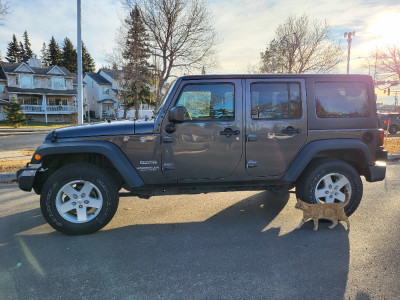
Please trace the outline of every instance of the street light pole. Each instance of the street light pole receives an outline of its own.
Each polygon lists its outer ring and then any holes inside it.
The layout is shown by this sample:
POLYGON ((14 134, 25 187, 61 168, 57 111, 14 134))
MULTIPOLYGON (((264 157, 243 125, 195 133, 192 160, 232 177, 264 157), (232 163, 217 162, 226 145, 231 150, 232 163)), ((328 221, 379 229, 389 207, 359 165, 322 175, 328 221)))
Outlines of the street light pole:
POLYGON ((350 55, 350 51, 351 47, 352 37, 356 36, 355 35, 355 31, 353 32, 346 32, 344 33, 344 37, 348 37, 347 41, 348 43, 348 49, 347 66, 347 74, 349 74, 350 55))
POLYGON ((83 102, 82 75, 82 52, 81 31, 81 0, 77 0, 77 54, 78 62, 77 60, 78 76, 78 109, 78 124, 83 124, 83 102))

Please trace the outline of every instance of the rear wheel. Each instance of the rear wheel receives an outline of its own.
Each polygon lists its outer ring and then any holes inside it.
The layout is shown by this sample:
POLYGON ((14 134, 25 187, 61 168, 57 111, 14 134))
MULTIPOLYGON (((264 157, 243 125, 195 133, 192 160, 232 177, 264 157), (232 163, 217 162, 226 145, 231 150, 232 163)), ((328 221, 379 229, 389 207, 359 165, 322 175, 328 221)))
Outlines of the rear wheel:
POLYGON ((329 159, 320 159, 322 160, 317 160, 307 167, 297 182, 296 192, 297 198, 298 198, 308 203, 343 203, 345 200, 345 189, 349 190, 350 202, 346 205, 345 210, 346 215, 349 216, 356 210, 361 200, 363 191, 363 187, 361 179, 357 171, 349 164, 341 160, 329 159))
POLYGON ((66 234, 75 235, 92 233, 99 230, 109 223, 117 210, 119 198, 117 186, 104 170, 97 166, 85 163, 79 163, 66 166, 58 170, 51 175, 46 182, 42 190, 40 202, 43 215, 49 224, 55 229, 66 234))

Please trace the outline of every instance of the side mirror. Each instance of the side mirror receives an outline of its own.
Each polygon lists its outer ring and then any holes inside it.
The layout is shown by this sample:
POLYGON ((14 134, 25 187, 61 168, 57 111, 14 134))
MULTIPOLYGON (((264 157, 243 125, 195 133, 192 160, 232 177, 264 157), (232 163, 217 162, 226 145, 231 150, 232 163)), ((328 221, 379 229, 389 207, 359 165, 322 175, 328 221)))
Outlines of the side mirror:
POLYGON ((183 123, 185 119, 185 115, 186 109, 184 106, 176 106, 178 107, 173 107, 169 112, 169 119, 168 117, 169 122, 174 123, 183 123))

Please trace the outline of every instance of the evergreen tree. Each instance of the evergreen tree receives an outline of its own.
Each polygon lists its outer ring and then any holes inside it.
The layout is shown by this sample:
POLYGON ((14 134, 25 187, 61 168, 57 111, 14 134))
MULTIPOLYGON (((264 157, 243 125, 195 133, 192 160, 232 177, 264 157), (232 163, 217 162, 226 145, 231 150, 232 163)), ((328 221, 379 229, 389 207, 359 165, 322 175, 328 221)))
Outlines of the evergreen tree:
POLYGON ((43 45, 41 51, 41 59, 44 65, 48 65, 50 64, 50 60, 49 53, 47 48, 46 43, 43 43, 43 45))
POLYGON ((16 37, 14 33, 12 39, 12 40, 9 44, 8 42, 6 58, 8 62, 19 62, 20 54, 21 49, 20 48, 16 37))
POLYGON ((84 43, 82 41, 82 73, 91 72, 95 72, 95 63, 89 52, 87 50, 84 43))
POLYGON ((13 98, 4 108, 4 110, 7 115, 7 119, 9 123, 15 127, 18 127, 20 123, 24 122, 26 119, 24 115, 21 111, 21 109, 22 109, 20 104, 16 98, 13 98))
POLYGON ((20 43, 19 41, 19 49, 20 49, 18 62, 27 62, 24 59, 25 55, 25 51, 24 46, 21 41, 20 43))
POLYGON ((59 46, 55 40, 54 36, 53 35, 48 46, 49 62, 50 65, 52 66, 59 65, 57 66, 62 66, 62 53, 59 46))
POLYGON ((77 53, 71 41, 67 36, 64 40, 64 42, 62 52, 62 66, 66 67, 70 72, 75 73, 77 72, 77 53))
MULTIPOLYGON (((125 81, 129 83, 137 118, 138 118, 140 103, 149 99, 150 91, 151 72, 148 60, 151 54, 149 47, 148 35, 140 15, 140 11, 136 5, 130 13, 129 17, 125 21, 128 31, 127 38, 125 44, 125 48, 123 52, 123 57, 127 60, 127 64, 124 69, 124 73, 125 81)), ((125 116, 128 105, 125 104, 124 118, 125 116)))
POLYGON ((24 45, 24 54, 23 61, 27 62, 28 60, 34 56, 34 54, 32 50, 31 49, 31 43, 30 43, 27 31, 25 29, 24 35, 23 33, 24 45))

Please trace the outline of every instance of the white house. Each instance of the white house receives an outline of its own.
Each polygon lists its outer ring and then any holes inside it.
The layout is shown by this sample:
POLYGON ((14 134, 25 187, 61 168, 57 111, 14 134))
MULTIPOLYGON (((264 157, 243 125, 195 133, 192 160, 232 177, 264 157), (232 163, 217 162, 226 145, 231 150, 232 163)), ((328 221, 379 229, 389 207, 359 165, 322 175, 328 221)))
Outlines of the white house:
POLYGON ((118 106, 118 100, 117 102, 116 92, 112 88, 112 83, 106 79, 98 73, 85 73, 83 79, 85 83, 86 102, 89 104, 91 117, 99 118, 108 117, 115 117, 118 106))
MULTIPOLYGON (((98 118, 111 117, 121 118, 123 114, 124 106, 119 102, 118 95, 120 88, 118 84, 118 80, 122 75, 122 70, 101 69, 96 73, 85 73, 83 80, 85 84, 86 94, 86 100, 90 108, 91 116, 98 118)), ((140 118, 152 118, 154 107, 148 104, 142 103, 139 112, 140 118)), ((134 118, 136 110, 132 109, 127 112, 128 118, 134 118)))
POLYGON ((8 103, 12 99, 17 99, 21 105, 24 113, 28 120, 43 122, 71 122, 73 113, 77 111, 76 101, 77 97, 76 84, 76 76, 63 67, 53 66, 43 67, 40 59, 30 59, 28 63, 16 63, 0 62, 0 120, 6 118, 3 108, 4 104, 8 103))

